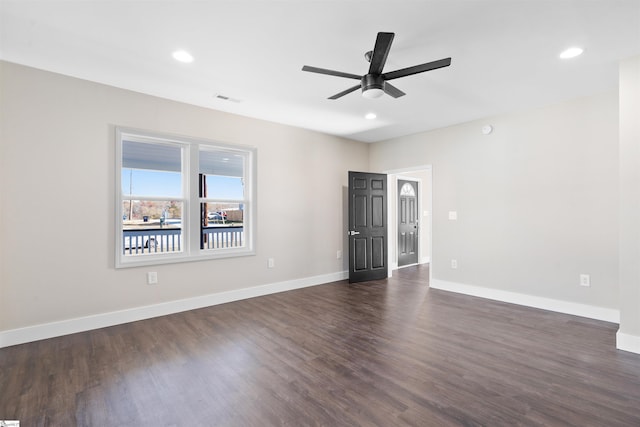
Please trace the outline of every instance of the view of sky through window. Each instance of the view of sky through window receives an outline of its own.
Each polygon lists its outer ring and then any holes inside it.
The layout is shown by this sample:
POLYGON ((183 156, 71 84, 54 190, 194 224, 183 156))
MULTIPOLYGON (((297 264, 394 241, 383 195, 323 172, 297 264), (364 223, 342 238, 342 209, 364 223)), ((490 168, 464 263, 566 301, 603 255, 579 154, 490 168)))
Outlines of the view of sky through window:
MULTIPOLYGON (((181 174, 178 172, 146 170, 140 169, 127 169, 123 168, 121 178, 123 196, 134 195, 173 197, 179 198, 182 196, 181 179, 181 174)), ((207 175, 208 197, 225 200, 238 200, 243 198, 243 186, 242 179, 237 177, 232 177, 211 175, 207 175)))

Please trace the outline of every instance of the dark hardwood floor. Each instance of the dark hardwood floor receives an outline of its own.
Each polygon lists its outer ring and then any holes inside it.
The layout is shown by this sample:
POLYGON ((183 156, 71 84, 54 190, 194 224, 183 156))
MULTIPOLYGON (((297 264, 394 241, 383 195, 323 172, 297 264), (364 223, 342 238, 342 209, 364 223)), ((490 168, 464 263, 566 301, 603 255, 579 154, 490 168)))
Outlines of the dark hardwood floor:
POLYGON ((52 339, 0 349, 0 419, 20 419, 21 427, 40 426, 413 426, 500 426, 507 425, 640 426, 640 355, 615 350, 617 325, 429 289, 427 267, 411 267, 395 272, 394 279, 350 285, 343 281, 52 339))

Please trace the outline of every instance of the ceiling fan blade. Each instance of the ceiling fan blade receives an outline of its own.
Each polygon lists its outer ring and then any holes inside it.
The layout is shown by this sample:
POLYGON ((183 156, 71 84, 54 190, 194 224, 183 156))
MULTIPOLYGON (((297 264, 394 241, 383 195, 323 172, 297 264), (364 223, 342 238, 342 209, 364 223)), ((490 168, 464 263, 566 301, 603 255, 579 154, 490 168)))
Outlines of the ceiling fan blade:
POLYGON ((328 98, 333 100, 337 99, 354 91, 361 88, 361 85, 357 85, 339 93, 332 96, 328 98))
POLYGON ((315 73, 330 75, 340 77, 355 79, 359 80, 363 77, 358 75, 347 73, 326 69, 304 65, 302 71, 314 72, 315 73))
POLYGON ((405 95, 407 94, 405 93, 394 86, 387 82, 385 82, 383 91, 394 98, 398 98, 405 95))
POLYGON ((427 63, 406 68, 386 73, 381 76, 386 80, 390 80, 411 75, 420 73, 432 70, 449 66, 451 63, 451 58, 447 58, 427 63))
POLYGON ((395 35, 394 33, 389 33, 379 32, 376 41, 370 63, 369 74, 381 74, 387 59, 391 46, 393 40, 395 35))

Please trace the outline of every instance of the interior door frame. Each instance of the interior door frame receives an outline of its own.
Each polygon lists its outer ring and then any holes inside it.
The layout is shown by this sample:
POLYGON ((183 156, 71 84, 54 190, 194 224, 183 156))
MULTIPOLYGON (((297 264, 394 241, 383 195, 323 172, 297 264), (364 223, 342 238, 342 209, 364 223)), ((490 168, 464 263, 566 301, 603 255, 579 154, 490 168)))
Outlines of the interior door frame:
MULTIPOLYGON (((421 192, 427 196, 419 196, 419 224, 422 224, 421 230, 424 234, 426 228, 429 233, 428 245, 429 251, 429 280, 431 283, 434 266, 433 239, 433 212, 436 208, 433 204, 433 170, 432 165, 428 164, 405 168, 386 170, 382 172, 388 175, 388 188, 393 188, 390 184, 391 180, 396 187, 398 179, 421 181, 413 177, 402 175, 415 172, 426 172, 430 178, 428 184, 422 181, 421 192), (432 206, 426 219, 423 214, 425 205, 432 206)), ((387 243, 394 246, 394 251, 388 250, 388 277, 392 277, 393 271, 398 269, 397 260, 397 235, 398 231, 397 222, 398 197, 395 193, 393 197, 387 196, 388 212, 396 212, 396 214, 387 216, 389 234, 393 231, 394 236, 392 241, 390 238, 387 243)), ((419 251, 418 261, 420 265, 421 257, 419 251)))

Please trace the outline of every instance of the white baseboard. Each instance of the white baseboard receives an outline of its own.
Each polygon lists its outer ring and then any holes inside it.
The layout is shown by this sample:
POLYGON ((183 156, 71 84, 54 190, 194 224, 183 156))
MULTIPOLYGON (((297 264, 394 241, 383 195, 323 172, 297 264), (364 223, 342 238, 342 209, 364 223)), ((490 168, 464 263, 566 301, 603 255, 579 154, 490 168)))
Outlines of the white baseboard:
POLYGON ((80 332, 161 316, 250 298, 343 280, 348 278, 348 271, 340 272, 274 283, 236 290, 178 300, 152 305, 76 318, 4 331, 0 331, 0 348, 80 332))
POLYGON ((616 335, 616 347, 617 349, 635 353, 640 354, 640 336, 638 336, 622 333, 619 330, 616 335))
POLYGON ((432 279, 430 286, 431 288, 449 291, 478 297, 510 303, 562 313, 615 323, 619 323, 620 319, 620 315, 619 310, 588 305, 547 298, 488 288, 472 285, 463 284, 436 279, 432 279))

